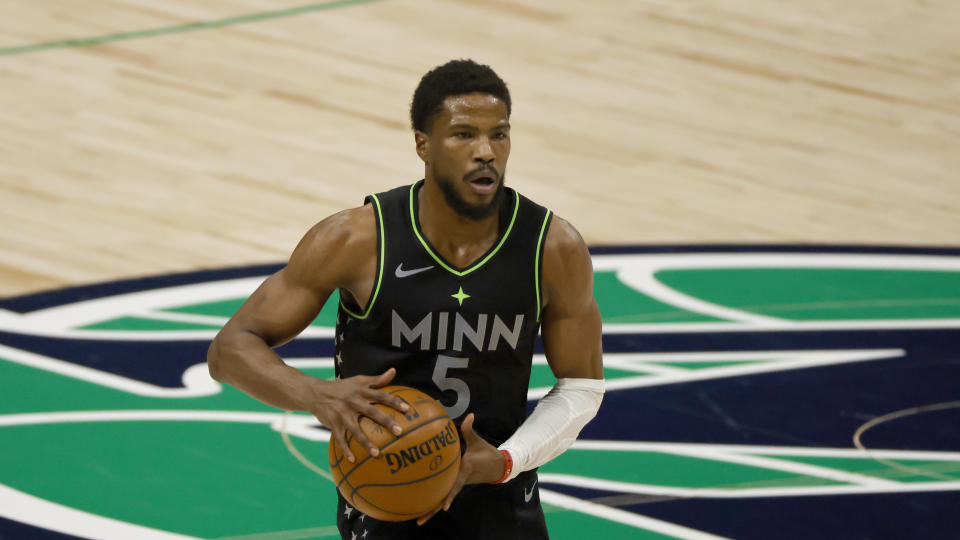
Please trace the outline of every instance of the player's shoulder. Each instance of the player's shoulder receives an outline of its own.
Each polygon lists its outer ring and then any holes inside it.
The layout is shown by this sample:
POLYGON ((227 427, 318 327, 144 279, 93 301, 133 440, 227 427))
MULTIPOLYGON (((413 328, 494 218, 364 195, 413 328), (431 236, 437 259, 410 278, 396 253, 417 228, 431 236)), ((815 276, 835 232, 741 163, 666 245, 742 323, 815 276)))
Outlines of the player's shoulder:
POLYGON ((310 228, 303 237, 292 254, 288 266, 313 271, 319 268, 334 266, 350 267, 359 264, 362 259, 375 252, 377 243, 375 212, 369 203, 363 206, 339 211, 323 219, 310 228))
POLYGON ((343 246, 344 244, 376 240, 375 217, 371 203, 359 207, 342 210, 323 219, 310 228, 304 236, 302 243, 307 243, 310 247, 318 245, 322 247, 331 243, 335 246, 343 246))
POLYGON ((551 220, 544 242, 544 257, 558 257, 565 259, 569 257, 584 256, 589 256, 586 244, 579 232, 570 222, 560 216, 554 215, 551 220))
POLYGON ((586 243, 575 227, 565 219, 553 216, 543 246, 543 265, 542 272, 544 305, 553 305, 565 299, 577 298, 580 293, 587 294, 592 287, 592 264, 586 243))

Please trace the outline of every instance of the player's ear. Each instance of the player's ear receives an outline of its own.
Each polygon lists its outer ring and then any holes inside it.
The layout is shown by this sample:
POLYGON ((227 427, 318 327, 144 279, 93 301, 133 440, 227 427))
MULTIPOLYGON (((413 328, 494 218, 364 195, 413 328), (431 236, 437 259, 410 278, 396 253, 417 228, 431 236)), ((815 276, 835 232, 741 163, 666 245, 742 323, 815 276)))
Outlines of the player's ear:
POLYGON ((429 147, 429 139, 426 133, 418 130, 414 132, 415 137, 416 151, 421 160, 426 164, 428 163, 429 147))

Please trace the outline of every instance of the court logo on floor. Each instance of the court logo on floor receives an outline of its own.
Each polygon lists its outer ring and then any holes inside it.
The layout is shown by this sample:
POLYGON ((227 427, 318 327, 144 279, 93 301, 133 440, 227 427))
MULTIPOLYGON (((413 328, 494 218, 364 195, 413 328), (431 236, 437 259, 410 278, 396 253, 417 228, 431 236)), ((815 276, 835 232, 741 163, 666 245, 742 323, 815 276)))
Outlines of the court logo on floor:
MULTIPOLYGON (((956 391, 960 368, 960 250, 771 246, 761 247, 594 248, 595 292, 603 316, 607 393, 602 410, 572 449, 541 469, 539 487, 552 537, 677 538, 941 537, 960 534, 954 514, 960 499, 960 436, 956 391)), ((280 538, 335 538, 335 489, 292 456, 279 433, 285 431, 303 456, 323 465, 328 436, 308 414, 285 415, 209 378, 204 362, 207 345, 226 320, 276 265, 155 277, 0 300, 0 538, 280 538)), ((301 336, 278 351, 290 364, 318 377, 333 377, 333 299, 301 336)), ((536 356, 531 381, 531 406, 555 381, 542 355, 536 356)))

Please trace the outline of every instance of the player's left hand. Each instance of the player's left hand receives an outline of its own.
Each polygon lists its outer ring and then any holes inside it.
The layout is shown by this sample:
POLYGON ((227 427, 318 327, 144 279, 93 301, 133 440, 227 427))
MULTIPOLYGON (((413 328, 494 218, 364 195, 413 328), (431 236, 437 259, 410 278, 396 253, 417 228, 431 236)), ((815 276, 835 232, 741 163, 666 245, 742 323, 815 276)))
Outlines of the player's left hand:
POLYGON ((461 425, 462 442, 465 448, 458 476, 447 496, 439 506, 418 519, 417 524, 422 525, 441 510, 449 510, 451 504, 464 485, 470 484, 495 482, 502 476, 505 465, 505 459, 499 450, 479 436, 473 429, 474 413, 469 413, 461 425))

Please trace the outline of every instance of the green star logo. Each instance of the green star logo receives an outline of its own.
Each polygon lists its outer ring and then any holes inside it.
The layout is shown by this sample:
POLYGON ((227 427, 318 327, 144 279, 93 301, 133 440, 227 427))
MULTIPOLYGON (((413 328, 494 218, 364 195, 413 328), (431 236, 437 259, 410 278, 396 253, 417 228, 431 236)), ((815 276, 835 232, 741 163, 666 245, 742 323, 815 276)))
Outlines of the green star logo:
POLYGON ((470 295, 466 294, 463 290, 461 285, 457 293, 450 295, 454 298, 458 300, 460 306, 462 306, 464 300, 471 297, 470 295))

